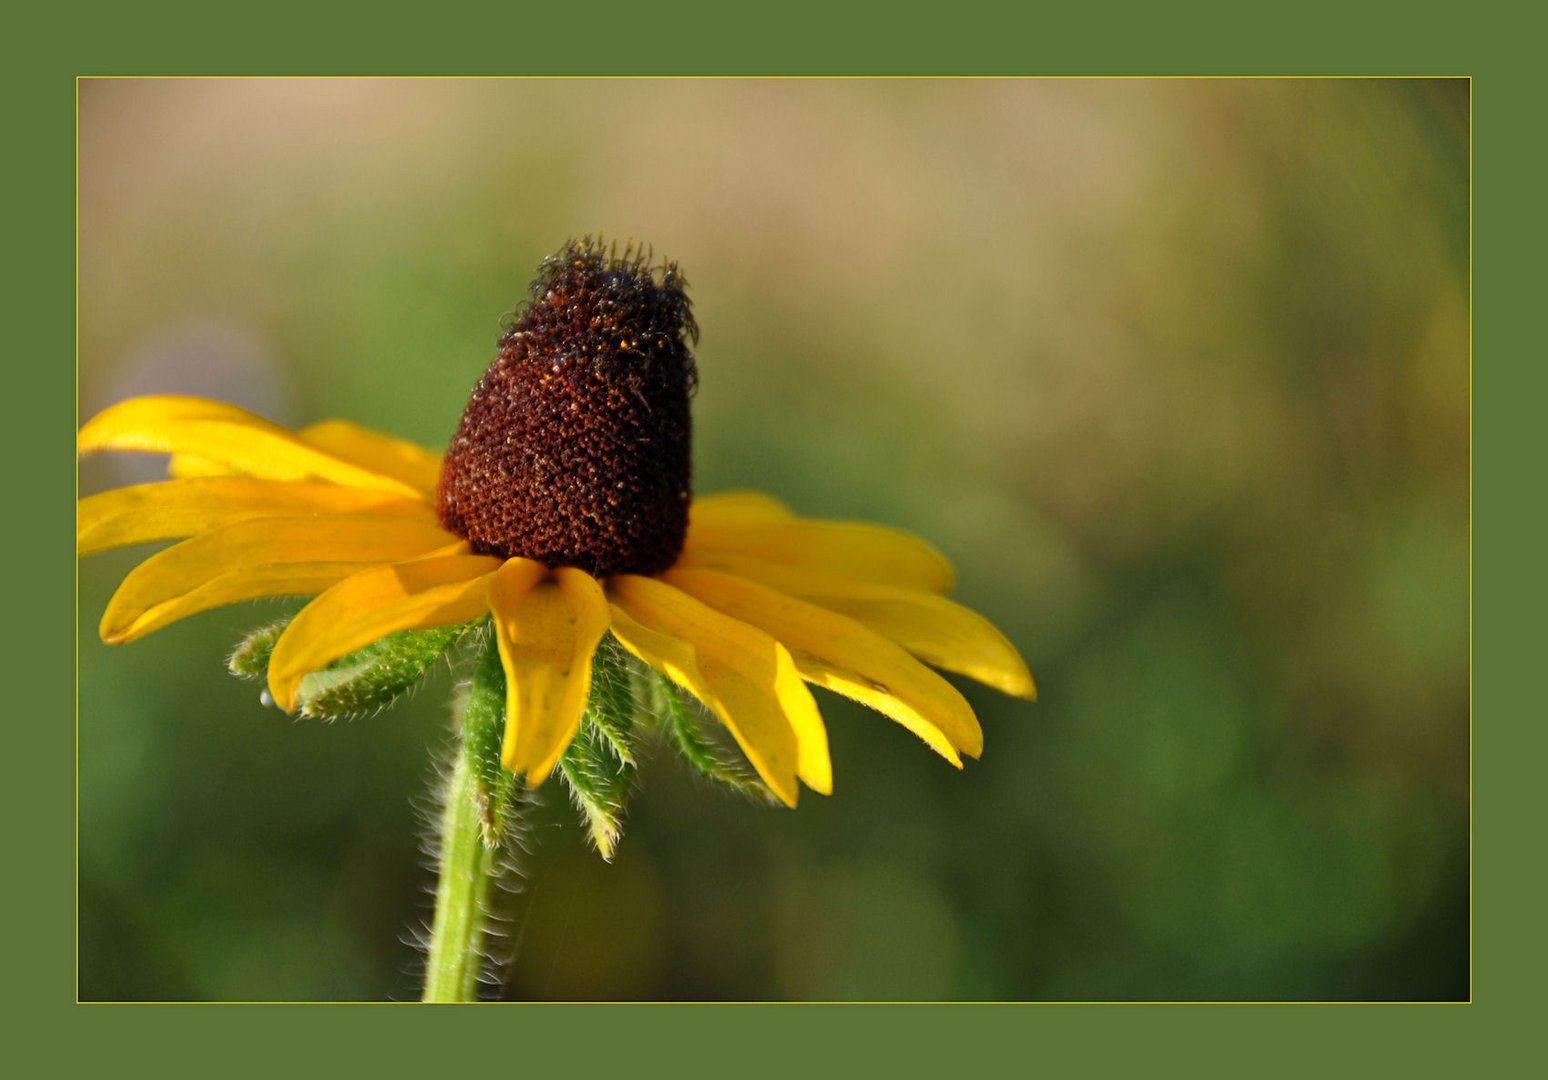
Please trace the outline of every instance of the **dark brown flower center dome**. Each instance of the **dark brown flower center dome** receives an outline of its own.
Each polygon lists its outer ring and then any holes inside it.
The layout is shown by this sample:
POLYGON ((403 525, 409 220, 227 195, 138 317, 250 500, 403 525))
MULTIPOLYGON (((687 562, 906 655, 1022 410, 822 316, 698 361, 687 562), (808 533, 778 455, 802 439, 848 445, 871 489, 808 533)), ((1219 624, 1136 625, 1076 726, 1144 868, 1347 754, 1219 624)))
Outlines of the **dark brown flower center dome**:
POLYGON ((652 266, 647 256, 631 246, 621 255, 586 237, 544 261, 523 312, 499 343, 499 352, 475 388, 444 458, 437 494, 437 512, 443 527, 468 539, 476 552, 530 558, 554 567, 572 565, 599 577, 622 572, 654 574, 671 566, 680 553, 686 530, 690 491, 691 396, 696 376, 692 347, 698 336, 682 276, 675 264, 652 266))

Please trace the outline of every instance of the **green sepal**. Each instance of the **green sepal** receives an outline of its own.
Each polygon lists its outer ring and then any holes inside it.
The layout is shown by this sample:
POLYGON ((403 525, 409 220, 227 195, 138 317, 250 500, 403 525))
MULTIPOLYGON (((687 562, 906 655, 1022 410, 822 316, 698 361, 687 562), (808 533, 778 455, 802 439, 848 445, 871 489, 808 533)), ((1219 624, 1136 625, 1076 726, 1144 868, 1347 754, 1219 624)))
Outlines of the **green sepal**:
POLYGON ((737 750, 721 739, 706 733, 700 719, 707 718, 702 709, 684 703, 677 685, 659 672, 651 672, 649 683, 652 701, 667 733, 670 743, 688 765, 705 777, 744 796, 769 805, 783 805, 781 801, 737 750))
POLYGON ((611 862, 621 838, 625 810, 637 769, 631 734, 634 708, 633 676, 621 647, 608 636, 601 642, 593 658, 591 687, 580 727, 559 761, 560 771, 596 847, 603 860, 611 862))
POLYGON ((459 626, 393 633, 308 675, 301 681, 297 695, 299 715, 310 718, 333 719, 377 711, 411 689, 467 628, 459 626))
POLYGON ((560 772, 582 817, 592 840, 604 861, 612 861, 622 834, 624 814, 637 767, 619 760, 611 742, 587 711, 574 738, 559 761, 560 772))
POLYGON ((506 681, 495 634, 491 630, 485 632, 483 645, 462 712, 462 751, 471 775, 474 800, 477 806, 483 843, 489 850, 499 846, 505 825, 505 812, 513 792, 515 778, 501 763, 503 737, 506 720, 506 681))
POLYGON ((265 678, 270 658, 276 643, 290 621, 288 617, 253 630, 238 644, 229 657, 227 663, 228 669, 232 674, 245 679, 265 678))
POLYGON ((633 719, 636 711, 635 684, 638 676, 631 657, 609 632, 603 638, 594 654, 586 715, 599 729, 598 733, 611 747, 621 761, 629 765, 637 765, 632 733, 633 719))

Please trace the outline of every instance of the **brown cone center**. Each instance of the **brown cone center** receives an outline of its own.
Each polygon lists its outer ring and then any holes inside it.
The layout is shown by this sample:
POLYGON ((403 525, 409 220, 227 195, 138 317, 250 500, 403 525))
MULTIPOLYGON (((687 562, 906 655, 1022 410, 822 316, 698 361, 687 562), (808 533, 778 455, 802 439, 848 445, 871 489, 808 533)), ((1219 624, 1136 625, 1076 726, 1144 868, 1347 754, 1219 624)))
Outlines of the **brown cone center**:
POLYGON ((437 512, 443 527, 467 539, 476 552, 534 559, 553 567, 573 565, 597 576, 624 573, 654 574, 670 567, 682 550, 690 498, 691 395, 696 381, 692 347, 697 335, 682 276, 673 263, 654 268, 632 247, 619 256, 587 238, 545 260, 524 311, 500 341, 498 353, 475 388, 443 461, 437 497, 437 512))

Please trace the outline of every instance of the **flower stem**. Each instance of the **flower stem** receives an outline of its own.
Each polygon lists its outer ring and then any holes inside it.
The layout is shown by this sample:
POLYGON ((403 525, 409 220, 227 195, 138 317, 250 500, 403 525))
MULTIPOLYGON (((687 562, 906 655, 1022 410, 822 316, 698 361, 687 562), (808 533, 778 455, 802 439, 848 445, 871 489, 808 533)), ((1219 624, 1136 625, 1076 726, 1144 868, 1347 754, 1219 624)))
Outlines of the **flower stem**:
POLYGON ((441 822, 441 856, 423 996, 425 1002, 476 1002, 478 980, 484 959, 483 941, 486 909, 497 852, 485 844, 474 772, 466 754, 457 754, 441 822))

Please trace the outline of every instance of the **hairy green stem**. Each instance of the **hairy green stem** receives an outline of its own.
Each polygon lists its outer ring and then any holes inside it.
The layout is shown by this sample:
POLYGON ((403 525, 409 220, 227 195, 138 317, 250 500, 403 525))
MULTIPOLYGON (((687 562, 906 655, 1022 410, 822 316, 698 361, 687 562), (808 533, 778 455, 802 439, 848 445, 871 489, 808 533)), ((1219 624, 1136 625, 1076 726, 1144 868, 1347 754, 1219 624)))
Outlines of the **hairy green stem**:
POLYGON ((476 1002, 478 979, 484 959, 483 941, 487 906, 497 853, 485 844, 474 770, 465 754, 457 754, 441 822, 440 846, 441 856, 423 997, 424 1002, 476 1002))

